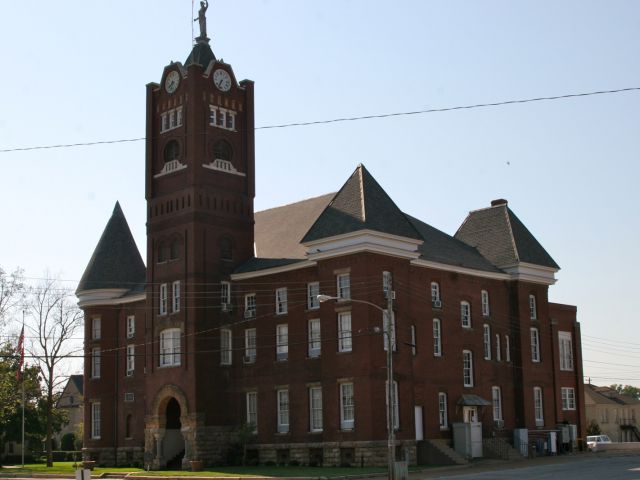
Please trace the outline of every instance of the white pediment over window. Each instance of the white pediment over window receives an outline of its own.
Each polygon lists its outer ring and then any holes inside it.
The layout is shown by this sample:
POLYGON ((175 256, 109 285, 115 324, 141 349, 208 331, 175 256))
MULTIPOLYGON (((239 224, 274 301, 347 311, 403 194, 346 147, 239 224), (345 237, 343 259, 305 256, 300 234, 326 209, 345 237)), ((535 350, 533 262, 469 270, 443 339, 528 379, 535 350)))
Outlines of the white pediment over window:
POLYGON ((179 171, 187 168, 187 166, 183 164, 178 160, 172 160, 165 163, 162 169, 158 174, 154 175, 154 179, 177 171, 179 171))
POLYGON ((207 164, 203 164, 203 167, 214 170, 241 176, 245 176, 245 173, 240 172, 235 168, 231 162, 226 160, 220 159, 216 159, 211 162, 207 164))

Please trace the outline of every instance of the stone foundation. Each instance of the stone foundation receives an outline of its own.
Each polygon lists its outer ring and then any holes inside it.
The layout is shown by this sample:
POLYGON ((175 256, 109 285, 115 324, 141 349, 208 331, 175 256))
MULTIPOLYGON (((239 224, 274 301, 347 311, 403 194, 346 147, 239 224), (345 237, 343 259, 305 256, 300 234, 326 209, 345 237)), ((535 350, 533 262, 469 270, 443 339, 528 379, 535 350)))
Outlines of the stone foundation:
POLYGON ((141 447, 118 447, 117 449, 111 448, 82 448, 82 456, 83 460, 91 460, 96 462, 96 466, 100 467, 107 466, 136 466, 143 467, 144 455, 144 449, 141 447))

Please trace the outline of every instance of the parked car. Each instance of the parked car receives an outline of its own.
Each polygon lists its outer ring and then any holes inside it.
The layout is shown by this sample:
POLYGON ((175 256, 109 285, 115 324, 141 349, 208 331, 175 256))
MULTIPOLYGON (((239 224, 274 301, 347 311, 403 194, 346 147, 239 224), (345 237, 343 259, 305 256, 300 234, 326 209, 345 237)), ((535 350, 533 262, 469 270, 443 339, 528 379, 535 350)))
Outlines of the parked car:
POLYGON ((610 444, 612 443, 608 435, 595 435, 591 436, 587 436, 587 444, 588 448, 592 451, 597 451, 602 448, 602 445, 606 444, 610 444))

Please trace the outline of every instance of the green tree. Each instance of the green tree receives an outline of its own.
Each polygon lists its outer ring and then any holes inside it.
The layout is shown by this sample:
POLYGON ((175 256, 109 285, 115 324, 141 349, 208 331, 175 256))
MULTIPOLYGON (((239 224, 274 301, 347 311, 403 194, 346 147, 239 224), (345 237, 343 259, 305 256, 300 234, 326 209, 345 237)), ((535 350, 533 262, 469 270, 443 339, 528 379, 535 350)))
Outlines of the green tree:
POLYGON ((593 418, 587 426, 587 435, 599 435, 601 434, 601 430, 598 423, 593 418))
POLYGON ((614 384, 610 386, 610 387, 620 394, 628 395, 640 401, 640 388, 630 385, 614 384))

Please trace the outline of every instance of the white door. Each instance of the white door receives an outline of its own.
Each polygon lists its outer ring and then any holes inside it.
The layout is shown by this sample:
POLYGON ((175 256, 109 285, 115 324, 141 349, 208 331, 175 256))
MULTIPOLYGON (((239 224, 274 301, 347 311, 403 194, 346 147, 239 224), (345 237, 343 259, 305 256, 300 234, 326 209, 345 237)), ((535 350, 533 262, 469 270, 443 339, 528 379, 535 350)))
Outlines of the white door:
POLYGON ((478 423, 477 407, 473 406, 466 406, 464 407, 463 408, 463 418, 465 423, 478 423))
POLYGON ((415 423, 415 439, 418 441, 424 439, 423 432, 423 406, 414 406, 415 415, 414 413, 415 423))

